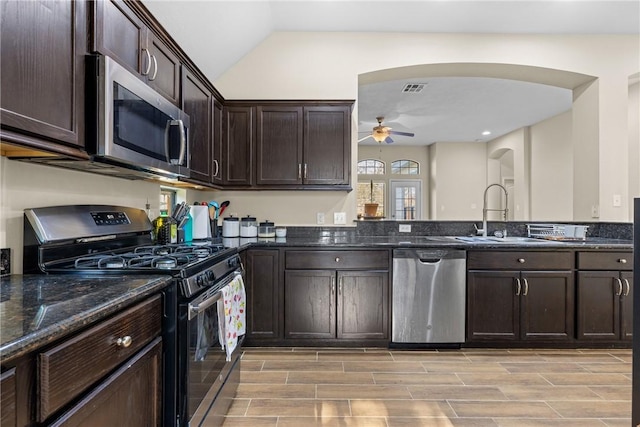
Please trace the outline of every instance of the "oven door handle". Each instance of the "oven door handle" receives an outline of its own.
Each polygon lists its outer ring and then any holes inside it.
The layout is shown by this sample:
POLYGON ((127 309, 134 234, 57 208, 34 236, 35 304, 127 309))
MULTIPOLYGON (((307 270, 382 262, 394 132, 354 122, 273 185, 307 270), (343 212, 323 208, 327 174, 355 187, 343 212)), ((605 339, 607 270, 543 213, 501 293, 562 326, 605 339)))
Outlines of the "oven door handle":
POLYGON ((199 303, 194 305, 190 303, 188 305, 188 320, 192 319, 205 310, 217 302, 221 298, 222 292, 217 292, 209 298, 199 303))

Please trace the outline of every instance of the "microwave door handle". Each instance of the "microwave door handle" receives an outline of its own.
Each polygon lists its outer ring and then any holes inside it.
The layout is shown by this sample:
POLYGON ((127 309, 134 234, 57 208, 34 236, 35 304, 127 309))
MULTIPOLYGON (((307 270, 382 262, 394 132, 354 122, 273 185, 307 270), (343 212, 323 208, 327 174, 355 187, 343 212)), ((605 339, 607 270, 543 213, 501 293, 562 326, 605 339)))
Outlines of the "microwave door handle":
POLYGON ((183 120, 168 120, 165 130, 165 152, 167 160, 170 164, 182 165, 183 163, 186 151, 186 144, 187 142, 185 129, 183 120), (178 126, 180 131, 179 136, 180 149, 178 158, 174 161, 170 156, 170 147, 173 141, 169 138, 170 133, 169 131, 171 126, 178 126))

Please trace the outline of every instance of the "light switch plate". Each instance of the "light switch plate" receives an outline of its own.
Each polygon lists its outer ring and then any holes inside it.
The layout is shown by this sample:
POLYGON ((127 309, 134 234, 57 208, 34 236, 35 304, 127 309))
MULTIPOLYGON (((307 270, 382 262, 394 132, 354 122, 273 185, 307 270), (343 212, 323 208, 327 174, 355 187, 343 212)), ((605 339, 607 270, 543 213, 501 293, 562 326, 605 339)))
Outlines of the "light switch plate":
POLYGON ((337 225, 346 225, 346 213, 344 212, 335 212, 334 215, 334 224, 337 225))
POLYGON ((317 225, 321 225, 325 223, 325 214, 322 212, 318 212, 317 214, 316 221, 317 225))

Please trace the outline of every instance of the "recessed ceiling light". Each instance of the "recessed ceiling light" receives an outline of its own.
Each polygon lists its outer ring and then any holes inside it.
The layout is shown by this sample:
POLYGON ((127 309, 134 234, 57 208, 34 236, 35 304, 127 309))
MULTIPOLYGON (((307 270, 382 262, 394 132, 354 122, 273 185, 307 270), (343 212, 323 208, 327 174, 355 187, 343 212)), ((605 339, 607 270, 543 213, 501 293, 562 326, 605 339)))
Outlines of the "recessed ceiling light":
POLYGON ((482 134, 483 136, 487 136, 491 134, 491 131, 486 130, 482 132, 482 134))

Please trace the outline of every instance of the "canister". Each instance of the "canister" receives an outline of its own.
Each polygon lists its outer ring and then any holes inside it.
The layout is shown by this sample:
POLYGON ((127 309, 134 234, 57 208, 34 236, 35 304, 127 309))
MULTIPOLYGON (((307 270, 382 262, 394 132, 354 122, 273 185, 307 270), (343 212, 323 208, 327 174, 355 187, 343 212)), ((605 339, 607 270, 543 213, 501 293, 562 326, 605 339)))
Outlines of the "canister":
POLYGON ((273 223, 268 220, 264 221, 259 224, 258 233, 258 237, 267 238, 275 237, 275 224, 273 223))
POLYGON ((247 216, 240 219, 240 237, 248 238, 252 238, 257 237, 258 231, 258 224, 256 218, 251 216, 247 216))
POLYGON ((236 217, 230 216, 225 218, 224 217, 222 228, 222 237, 239 237, 240 230, 239 229, 239 219, 236 217))

